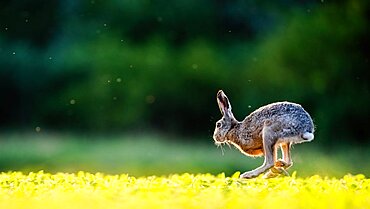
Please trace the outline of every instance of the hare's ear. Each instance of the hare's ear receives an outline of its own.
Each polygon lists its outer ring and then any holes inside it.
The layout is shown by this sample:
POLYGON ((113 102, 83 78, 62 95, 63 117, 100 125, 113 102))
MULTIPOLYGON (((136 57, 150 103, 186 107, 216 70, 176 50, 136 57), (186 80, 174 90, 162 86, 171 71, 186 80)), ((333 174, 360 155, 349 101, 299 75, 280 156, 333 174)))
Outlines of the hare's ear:
POLYGON ((231 110, 232 110, 231 105, 227 97, 222 90, 219 90, 217 94, 217 99, 218 105, 223 116, 231 118, 235 118, 234 117, 231 110))

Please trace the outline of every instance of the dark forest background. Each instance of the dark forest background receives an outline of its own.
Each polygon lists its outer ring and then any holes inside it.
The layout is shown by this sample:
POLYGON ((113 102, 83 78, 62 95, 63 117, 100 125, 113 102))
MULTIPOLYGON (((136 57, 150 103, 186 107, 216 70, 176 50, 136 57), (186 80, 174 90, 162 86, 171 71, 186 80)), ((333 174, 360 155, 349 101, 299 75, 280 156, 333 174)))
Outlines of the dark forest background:
POLYGON ((299 103, 313 116, 316 126, 316 138, 322 144, 350 143, 363 144, 369 141, 370 98, 369 91, 370 4, 366 1, 355 0, 343 1, 302 1, 280 0, 276 1, 206 0, 121 0, 55 1, 39 0, 27 1, 3 0, 0 4, 0 125, 2 132, 26 131, 96 133, 168 133, 184 136, 203 136, 210 141, 215 122, 221 117, 215 98, 217 90, 223 89, 230 98, 236 117, 241 120, 254 109, 271 102, 286 100, 299 103))

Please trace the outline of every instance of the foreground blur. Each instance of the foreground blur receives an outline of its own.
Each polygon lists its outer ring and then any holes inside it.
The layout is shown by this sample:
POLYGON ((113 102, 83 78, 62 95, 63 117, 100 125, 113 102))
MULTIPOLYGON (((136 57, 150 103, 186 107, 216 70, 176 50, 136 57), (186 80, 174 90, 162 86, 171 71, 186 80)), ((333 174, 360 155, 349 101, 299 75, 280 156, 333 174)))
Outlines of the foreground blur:
POLYGON ((207 174, 177 174, 161 177, 156 176, 137 178, 126 175, 105 175, 100 173, 94 174, 80 172, 72 174, 61 173, 51 174, 43 172, 24 174, 18 172, 0 173, 0 208, 11 208, 15 209, 36 208, 43 209, 56 208, 89 208, 93 209, 106 208, 196 208, 228 208, 232 209, 241 208, 308 208, 312 209, 337 208, 369 208, 370 180, 361 175, 352 176, 347 175, 340 179, 324 178, 317 176, 306 178, 287 177, 266 180, 260 178, 249 180, 238 180, 239 172, 230 177, 225 177, 224 173, 217 176, 207 174))

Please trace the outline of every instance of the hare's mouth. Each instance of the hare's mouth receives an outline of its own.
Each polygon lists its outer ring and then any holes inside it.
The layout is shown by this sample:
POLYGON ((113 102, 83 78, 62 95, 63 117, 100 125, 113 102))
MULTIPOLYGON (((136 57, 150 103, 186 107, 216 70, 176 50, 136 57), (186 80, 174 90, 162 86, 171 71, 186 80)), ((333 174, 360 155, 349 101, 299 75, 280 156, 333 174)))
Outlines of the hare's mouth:
POLYGON ((215 143, 217 146, 222 145, 227 143, 227 140, 225 139, 219 139, 218 137, 214 136, 213 138, 215 143))
POLYGON ((218 146, 216 147, 221 149, 222 156, 223 154, 224 156, 224 147, 225 143, 229 148, 231 148, 230 144, 227 140, 221 141, 216 141, 215 139, 215 145, 218 146))
POLYGON ((215 145, 218 146, 220 146, 226 144, 226 141, 215 141, 215 145))

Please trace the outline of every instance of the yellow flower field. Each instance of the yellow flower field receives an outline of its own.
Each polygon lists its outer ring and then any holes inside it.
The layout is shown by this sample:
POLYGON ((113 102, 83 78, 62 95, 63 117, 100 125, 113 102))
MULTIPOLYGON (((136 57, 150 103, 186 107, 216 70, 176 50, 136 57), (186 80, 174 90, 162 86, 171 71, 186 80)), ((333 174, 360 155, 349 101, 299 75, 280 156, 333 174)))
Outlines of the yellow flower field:
POLYGON ((340 179, 330 178, 323 178, 319 176, 314 176, 307 178, 299 178, 295 176, 270 179, 259 178, 248 180, 238 180, 239 173, 235 173, 232 177, 227 177, 223 174, 216 176, 209 174, 177 174, 161 177, 153 176, 137 178, 126 175, 105 175, 100 173, 94 174, 79 172, 75 174, 62 173, 52 174, 41 172, 35 173, 23 174, 19 172, 0 173, 0 209, 21 208, 46 209, 57 208, 107 208, 111 209, 118 208, 213 208, 300 208, 370 208, 370 180, 363 175, 347 175, 340 179))

